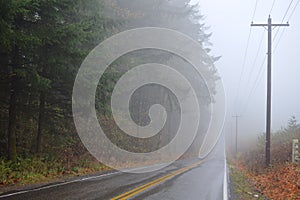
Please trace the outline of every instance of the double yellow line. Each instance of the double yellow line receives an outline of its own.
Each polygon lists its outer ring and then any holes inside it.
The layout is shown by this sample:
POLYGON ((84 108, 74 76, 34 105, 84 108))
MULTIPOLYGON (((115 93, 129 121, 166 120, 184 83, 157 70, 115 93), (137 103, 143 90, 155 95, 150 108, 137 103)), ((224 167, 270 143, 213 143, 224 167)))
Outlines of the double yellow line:
POLYGON ((134 189, 124 193, 111 199, 112 200, 126 200, 139 194, 146 190, 155 186, 172 178, 189 170, 198 166, 205 161, 202 161, 204 160, 197 162, 186 167, 180 169, 176 171, 170 173, 162 177, 145 184, 138 187, 134 189))

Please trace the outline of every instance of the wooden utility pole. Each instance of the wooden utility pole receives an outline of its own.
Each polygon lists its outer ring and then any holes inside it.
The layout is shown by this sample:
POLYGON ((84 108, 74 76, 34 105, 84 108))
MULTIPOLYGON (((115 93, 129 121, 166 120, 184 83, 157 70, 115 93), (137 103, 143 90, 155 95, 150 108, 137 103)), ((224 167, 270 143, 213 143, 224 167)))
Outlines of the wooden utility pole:
POLYGON ((252 26, 256 26, 267 27, 268 33, 268 54, 267 73, 267 99, 266 128, 266 154, 265 152, 266 160, 266 166, 269 167, 270 163, 270 149, 271 143, 270 145, 271 132, 270 134, 271 128, 271 84, 272 82, 271 75, 272 53, 272 27, 289 26, 289 24, 272 24, 272 20, 269 14, 268 23, 266 24, 253 24, 253 21, 251 25, 252 26))
POLYGON ((235 143, 235 152, 237 155, 238 149, 238 118, 241 117, 236 114, 237 115, 233 116, 236 120, 236 136, 235 140, 236 138, 235 143))

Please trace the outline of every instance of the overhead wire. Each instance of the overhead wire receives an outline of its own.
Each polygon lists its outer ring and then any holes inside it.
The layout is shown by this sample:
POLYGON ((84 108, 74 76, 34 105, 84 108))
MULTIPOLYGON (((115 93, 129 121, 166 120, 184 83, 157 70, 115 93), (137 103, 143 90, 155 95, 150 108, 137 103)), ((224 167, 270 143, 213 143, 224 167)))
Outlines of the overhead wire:
MULTIPOLYGON (((287 9, 286 10, 284 15, 281 21, 281 23, 283 23, 289 11, 294 0, 291 0, 289 4, 287 9)), ((278 27, 278 28, 273 39, 273 41, 275 41, 277 37, 280 30, 280 27, 278 27)))
MULTIPOLYGON (((247 111, 247 108, 251 98, 252 98, 252 96, 256 90, 258 86, 259 86, 263 76, 262 77, 265 68, 263 67, 265 63, 266 59, 266 55, 261 65, 260 66, 259 71, 253 84, 249 94, 246 99, 246 103, 242 106, 241 114, 242 114, 247 111)), ((251 72, 248 83, 249 85, 253 72, 255 64, 256 66, 256 62, 258 55, 258 54, 261 48, 261 46, 266 29, 265 28, 260 43, 260 44, 256 55, 254 64, 253 64, 251 72)), ((272 12, 275 4, 276 0, 273 0, 273 2, 270 9, 269 14, 270 16, 272 12)))
POLYGON ((250 21, 253 21, 256 13, 258 2, 260 0, 256 0, 254 9, 252 17, 252 20, 250 21))
MULTIPOLYGON (((254 61, 252 66, 250 75, 247 82, 247 85, 250 85, 250 81, 252 77, 257 61, 263 43, 266 30, 264 28, 264 30, 261 37, 258 49, 256 53, 254 61)), ((258 74, 257 73, 256 78, 248 96, 246 100, 248 102, 244 104, 243 103, 241 115, 243 112, 243 111, 247 105, 248 104, 253 92, 254 88, 258 88, 256 86, 258 81, 259 81, 258 77, 261 77, 261 73, 263 66, 265 62, 266 57, 265 57, 263 62, 260 66, 258 74)))
POLYGON ((265 74, 262 72, 265 72, 265 68, 264 67, 266 59, 266 56, 265 56, 263 61, 261 65, 260 66, 259 72, 257 74, 256 78, 252 87, 248 96, 247 95, 246 103, 245 103, 243 108, 241 114, 245 113, 247 111, 248 105, 254 93, 260 84, 261 81, 263 77, 262 75, 265 74))
MULTIPOLYGON (((256 90, 258 86, 259 86, 262 79, 262 72, 265 71, 263 67, 266 60, 266 55, 265 57, 260 68, 260 70, 252 88, 251 89, 246 101, 245 107, 243 107, 242 113, 246 111, 250 100, 253 94, 256 90)), ((291 7, 294 0, 291 0, 287 8, 281 21, 281 23, 283 23, 291 7)), ((282 31, 278 41, 277 42, 273 51, 274 52, 275 52, 280 41, 284 33, 285 29, 282 30, 284 31, 282 31)), ((289 20, 292 16, 295 11, 298 4, 299 4, 300 0, 298 0, 292 11, 288 19, 289 22, 289 20)), ((272 11, 276 0, 274 0, 271 7, 269 14, 271 14, 272 11)), ((279 32, 279 28, 278 28, 274 38, 273 41, 275 40, 279 32)))
POLYGON ((241 75, 240 73, 239 79, 237 92, 235 101, 235 105, 237 105, 237 102, 239 97, 240 87, 243 75, 245 70, 246 60, 248 54, 248 50, 251 36, 252 30, 252 29, 251 27, 248 35, 248 37, 246 47, 246 49, 244 55, 243 61, 241 75))
MULTIPOLYGON (((236 106, 239 98, 240 87, 242 79, 245 69, 246 63, 248 52, 250 41, 252 30, 252 26, 249 31, 248 37, 246 45, 245 53, 244 54, 242 66, 242 70, 240 76, 238 84, 238 87, 236 96, 235 100, 235 104, 236 106)), ((258 2, 260 0, 256 0, 255 3, 254 10, 252 16, 252 20, 250 21, 253 21, 256 13, 258 2)), ((238 108, 239 107, 235 108, 238 109, 238 108)))
POLYGON ((283 23, 284 20, 287 15, 290 8, 294 0, 291 0, 291 1, 282 19, 281 23, 283 23))
MULTIPOLYGON (((280 42, 280 41, 282 38, 284 34, 286 29, 282 29, 284 30, 282 31, 279 37, 279 39, 278 39, 273 51, 275 53, 280 42)), ((290 15, 289 16, 287 21, 289 22, 295 12, 297 7, 300 2, 300 0, 298 0, 295 5, 290 15)))
POLYGON ((265 34, 266 30, 264 30, 261 37, 259 44, 258 49, 255 56, 253 64, 251 68, 250 76, 249 77, 246 83, 247 83, 247 86, 250 82, 250 80, 253 74, 257 61, 260 51, 261 50, 264 39, 265 34))
POLYGON ((296 4, 293 9, 287 21, 289 22, 295 11, 300 1, 300 0, 298 0, 296 3, 296 4))
POLYGON ((271 8, 269 12, 269 16, 271 14, 275 4, 276 0, 273 0, 273 2, 271 8))
POLYGON ((286 29, 283 29, 275 45, 273 51, 273 55, 275 53, 279 45, 280 41, 282 38, 284 34, 286 29))

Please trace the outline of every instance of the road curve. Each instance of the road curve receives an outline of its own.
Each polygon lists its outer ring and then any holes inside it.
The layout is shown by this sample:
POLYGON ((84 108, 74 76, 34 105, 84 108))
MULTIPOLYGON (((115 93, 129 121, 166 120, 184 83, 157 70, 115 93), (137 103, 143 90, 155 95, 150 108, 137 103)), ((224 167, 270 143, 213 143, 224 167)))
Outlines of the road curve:
POLYGON ((211 154, 205 160, 193 159, 178 161, 171 165, 161 170, 154 172, 142 174, 135 174, 116 172, 102 175, 83 178, 72 181, 55 184, 39 188, 28 190, 13 192, 1 195, 0 200, 4 199, 11 200, 59 200, 63 199, 72 200, 83 200, 126 199, 169 200, 193 199, 206 200, 219 200, 226 199, 226 193, 224 196, 224 180, 225 166, 224 141, 221 139, 211 154))

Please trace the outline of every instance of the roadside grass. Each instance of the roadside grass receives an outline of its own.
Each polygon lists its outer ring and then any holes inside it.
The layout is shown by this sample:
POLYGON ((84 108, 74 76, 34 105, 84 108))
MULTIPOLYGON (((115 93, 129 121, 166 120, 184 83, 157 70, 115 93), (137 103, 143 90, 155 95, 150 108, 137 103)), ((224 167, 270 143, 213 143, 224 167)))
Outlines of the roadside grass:
POLYGON ((245 173, 241 170, 233 163, 229 163, 230 178, 231 188, 231 195, 230 199, 233 200, 267 200, 267 198, 262 195, 255 187, 254 183, 249 179, 245 173))
POLYGON ((45 160, 40 158, 22 159, 19 158, 16 162, 11 162, 4 159, 0 159, 0 193, 10 187, 15 187, 33 184, 38 184, 47 183, 73 177, 97 173, 105 171, 112 170, 104 165, 100 163, 93 160, 88 160, 83 161, 81 160, 73 161, 72 165, 68 166, 58 160, 45 160))
MULTIPOLYGON (((0 194, 4 192, 12 190, 21 188, 25 186, 32 186, 52 183, 54 182, 63 181, 74 178, 80 176, 96 174, 111 171, 112 169, 94 159, 93 157, 89 156, 83 156, 70 159, 66 162, 62 159, 51 159, 43 157, 18 158, 16 162, 12 162, 0 157, 0 194)), ((124 163, 118 167, 123 168, 129 168, 140 167, 141 164, 146 165, 150 165, 162 162, 162 160, 154 160, 150 162, 136 163, 124 163)), ((192 155, 187 155, 180 158, 183 159, 193 157, 192 155)))

